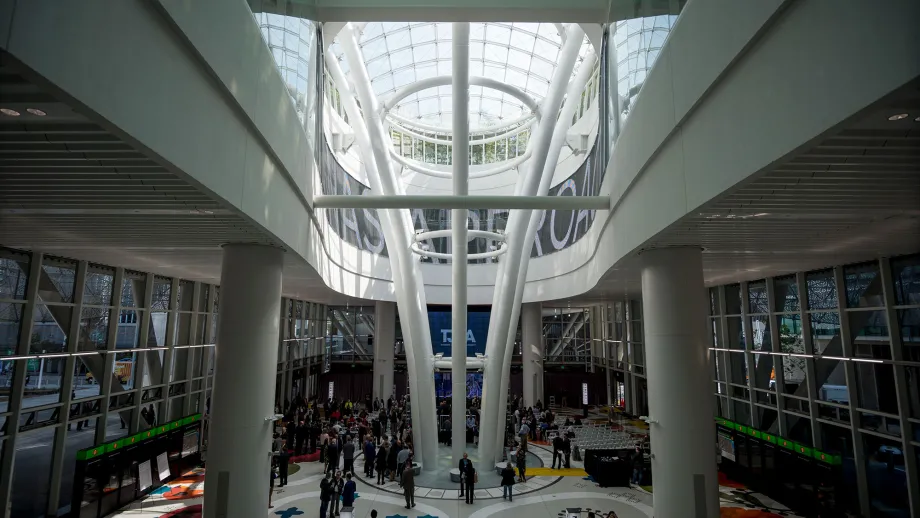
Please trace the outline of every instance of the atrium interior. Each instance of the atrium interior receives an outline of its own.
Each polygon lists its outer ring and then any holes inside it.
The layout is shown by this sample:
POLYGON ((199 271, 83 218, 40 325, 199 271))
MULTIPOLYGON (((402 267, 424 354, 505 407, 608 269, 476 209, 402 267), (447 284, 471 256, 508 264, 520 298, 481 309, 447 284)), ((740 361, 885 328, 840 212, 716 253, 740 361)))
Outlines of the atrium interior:
POLYGON ((90 2, 0 0, 0 518, 332 517, 731 518, 822 517, 903 518, 920 516, 920 31, 920 3, 910 0, 876 3, 820 0, 626 0, 401 2, 393 0, 101 0, 90 2))

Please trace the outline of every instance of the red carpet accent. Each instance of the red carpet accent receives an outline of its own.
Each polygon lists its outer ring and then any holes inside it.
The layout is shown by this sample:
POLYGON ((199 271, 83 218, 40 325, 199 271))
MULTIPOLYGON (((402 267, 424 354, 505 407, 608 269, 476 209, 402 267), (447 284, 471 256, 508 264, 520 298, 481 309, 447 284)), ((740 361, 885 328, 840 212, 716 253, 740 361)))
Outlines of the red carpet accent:
POLYGON ((728 478, 723 472, 719 471, 718 474, 718 481, 720 486, 729 487, 737 489, 748 489, 745 485, 739 483, 728 478))
POLYGON ((319 460, 319 451, 313 453, 299 456, 291 456, 289 464, 292 464, 306 462, 315 462, 319 460))

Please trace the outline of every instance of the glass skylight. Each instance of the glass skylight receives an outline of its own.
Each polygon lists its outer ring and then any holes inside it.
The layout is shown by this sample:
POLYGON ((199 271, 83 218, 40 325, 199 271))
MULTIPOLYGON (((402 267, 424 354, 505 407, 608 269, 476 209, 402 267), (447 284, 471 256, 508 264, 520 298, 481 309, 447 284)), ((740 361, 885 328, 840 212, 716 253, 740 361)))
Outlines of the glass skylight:
MULTIPOLYGON (((557 24, 517 23, 472 23, 470 29, 470 75, 489 77, 518 87, 538 101, 545 96, 556 66, 556 61, 563 41, 557 24)), ((423 79, 451 74, 452 30, 450 23, 373 22, 365 25, 359 40, 373 88, 378 97, 384 99, 402 87, 423 79)), ((493 126, 519 117, 529 111, 519 100, 497 91, 477 86, 470 86, 470 125, 473 130, 493 126)), ((438 126, 449 128, 451 124, 451 86, 441 86, 421 91, 406 98, 395 107, 394 112, 403 117, 438 126)), ((330 49, 338 58, 345 74, 350 73, 340 45, 335 40, 330 49)), ((585 39, 580 56, 585 54, 590 43, 585 39)))

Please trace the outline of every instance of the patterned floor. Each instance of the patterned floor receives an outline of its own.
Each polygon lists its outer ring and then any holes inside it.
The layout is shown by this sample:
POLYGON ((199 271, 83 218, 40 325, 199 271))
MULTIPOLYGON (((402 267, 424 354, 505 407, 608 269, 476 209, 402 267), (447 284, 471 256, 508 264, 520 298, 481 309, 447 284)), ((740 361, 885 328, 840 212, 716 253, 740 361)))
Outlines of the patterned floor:
MULTIPOLYGON (((591 510, 600 518, 606 518, 611 511, 619 518, 652 518, 653 492, 639 488, 601 488, 585 476, 563 476, 557 472, 546 475, 540 472, 528 478, 527 484, 515 484, 513 503, 503 499, 501 488, 476 489, 474 504, 466 504, 460 499, 458 490, 417 486, 415 492, 416 508, 406 509, 402 491, 395 482, 379 486, 358 479, 358 497, 355 503, 355 517, 368 518, 372 509, 377 509, 379 518, 487 518, 493 516, 516 518, 564 518, 568 508, 580 508, 582 518, 591 510)), ((161 488, 154 493, 111 516, 121 518, 200 518, 204 475, 203 470, 195 470, 161 488)), ((313 462, 299 464, 299 472, 290 476, 290 482, 285 488, 277 488, 273 498, 274 508, 265 510, 268 518, 294 518, 318 515, 319 482, 323 478, 321 465, 313 462)), ((721 518, 801 518, 782 505, 763 495, 720 477, 721 518)), ((612 426, 642 439, 649 434, 646 423, 615 414, 612 426)), ((551 447, 535 441, 531 450, 548 467, 552 462, 551 447)), ((580 415, 580 411, 572 409, 553 409, 560 415, 580 415)), ((588 420, 607 421, 607 415, 591 413, 588 420)), ((581 470, 584 465, 573 460, 571 468, 581 470)))
MULTIPOLYGON (((534 477, 525 484, 515 484, 513 502, 502 500, 500 489, 476 490, 474 505, 461 501, 457 490, 436 490, 416 488, 416 508, 406 510, 403 494, 389 487, 372 485, 359 481, 355 517, 369 518, 371 509, 377 509, 379 518, 486 518, 491 517, 562 518, 567 508, 580 508, 584 518, 589 510, 604 518, 613 510, 618 518, 651 518, 653 494, 637 488, 601 488, 585 477, 558 477, 551 483, 531 482, 543 477, 534 477)), ((174 481, 164 488, 111 516, 122 518, 200 518, 203 472, 197 471, 174 481)), ((291 476, 288 486, 276 490, 273 499, 274 508, 265 510, 268 518, 290 518, 314 516, 318 514, 319 483, 322 477, 321 468, 317 463, 303 463, 298 473, 291 476)), ((727 481, 721 488, 721 518, 799 518, 786 508, 762 495, 727 481)))

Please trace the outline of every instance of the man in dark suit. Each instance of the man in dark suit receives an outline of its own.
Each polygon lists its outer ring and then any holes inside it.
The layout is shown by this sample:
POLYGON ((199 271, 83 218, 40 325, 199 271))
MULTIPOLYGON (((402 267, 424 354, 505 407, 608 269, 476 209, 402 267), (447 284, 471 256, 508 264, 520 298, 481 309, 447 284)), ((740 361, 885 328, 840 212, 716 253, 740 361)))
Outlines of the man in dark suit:
POLYGON ((284 487, 288 482, 288 469, 291 453, 286 444, 283 442, 277 456, 279 471, 279 487, 284 487))
POLYGON ((338 468, 340 448, 340 443, 337 437, 331 437, 327 449, 327 471, 334 474, 338 468))
POLYGON ((375 417, 372 421, 372 428, 375 439, 379 441, 382 432, 381 428, 381 424, 379 418, 375 417))
POLYGON ((559 464, 559 469, 563 469, 563 462, 564 442, 563 438, 559 434, 552 440, 553 448, 553 458, 552 469, 556 469, 557 459, 559 464))
POLYGON ((473 497, 475 474, 475 470, 472 463, 468 458, 468 454, 464 453, 462 458, 459 463, 459 469, 461 478, 460 495, 462 498, 466 493, 466 503, 473 503, 473 497))
POLYGON ((304 421, 300 421, 296 429, 295 436, 296 434, 295 455, 301 455, 305 453, 305 444, 308 433, 308 428, 304 421))

